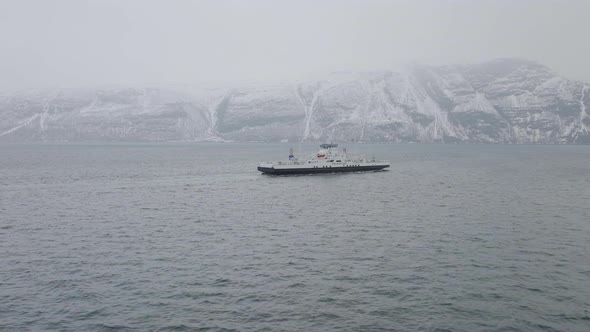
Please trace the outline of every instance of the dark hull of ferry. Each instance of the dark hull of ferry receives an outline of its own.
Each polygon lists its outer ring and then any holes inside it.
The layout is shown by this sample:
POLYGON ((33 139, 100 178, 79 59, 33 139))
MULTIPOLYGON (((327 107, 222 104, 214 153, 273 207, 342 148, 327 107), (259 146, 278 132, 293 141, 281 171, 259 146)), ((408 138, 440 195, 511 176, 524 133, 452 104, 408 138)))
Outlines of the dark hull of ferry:
POLYGON ((258 171, 262 172, 263 174, 282 175, 305 174, 327 173, 346 172, 373 171, 383 170, 385 168, 390 167, 387 165, 380 165, 378 166, 365 166, 343 167, 311 168, 276 169, 271 167, 258 167, 258 171))

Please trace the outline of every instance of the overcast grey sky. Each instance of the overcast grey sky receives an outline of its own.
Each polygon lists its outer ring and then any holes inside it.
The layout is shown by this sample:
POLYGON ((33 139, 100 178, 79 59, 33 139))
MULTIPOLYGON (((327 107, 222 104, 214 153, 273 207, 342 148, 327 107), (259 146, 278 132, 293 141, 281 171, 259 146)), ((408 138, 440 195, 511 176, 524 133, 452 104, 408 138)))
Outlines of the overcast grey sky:
POLYGON ((397 1, 312 0, 270 1, 90 0, 0 0, 0 88, 121 84, 157 84, 254 80, 258 81, 302 79, 337 70, 363 70, 396 68, 400 63, 417 62, 432 64, 473 63, 500 57, 520 57, 540 61, 568 77, 590 81, 590 0, 555 0, 485 1, 481 0, 397 1))

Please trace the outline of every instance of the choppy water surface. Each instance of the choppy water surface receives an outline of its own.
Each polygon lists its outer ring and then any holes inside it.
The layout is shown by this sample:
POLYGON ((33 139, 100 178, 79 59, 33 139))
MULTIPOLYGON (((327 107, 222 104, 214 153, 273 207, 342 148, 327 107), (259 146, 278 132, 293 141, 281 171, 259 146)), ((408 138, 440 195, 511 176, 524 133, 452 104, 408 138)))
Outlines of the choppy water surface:
MULTIPOLYGON (((474 331, 590 331, 590 146, 408 145, 349 145, 349 151, 363 151, 393 162, 389 171, 371 173, 281 177, 260 175, 255 169, 256 162, 286 157, 288 144, 81 144, 73 145, 0 145, 0 331, 49 330, 69 331, 98 330, 325 331, 329 330, 474 331)), ((310 153, 316 146, 304 146, 310 153)))

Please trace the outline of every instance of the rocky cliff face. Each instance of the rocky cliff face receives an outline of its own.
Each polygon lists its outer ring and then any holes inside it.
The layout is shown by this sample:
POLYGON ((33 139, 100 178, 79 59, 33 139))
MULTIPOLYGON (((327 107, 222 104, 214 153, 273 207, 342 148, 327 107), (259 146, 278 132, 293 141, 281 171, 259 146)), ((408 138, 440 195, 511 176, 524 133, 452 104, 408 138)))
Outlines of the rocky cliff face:
POLYGON ((399 72, 335 73, 319 81, 293 84, 257 85, 228 88, 164 87, 116 89, 84 89, 27 91, 15 93, 0 93, 0 141, 146 140, 151 141, 177 140, 294 141, 440 142, 541 143, 590 143, 590 85, 565 79, 546 67, 533 62, 515 59, 503 59, 475 65, 433 67, 416 65, 399 72))

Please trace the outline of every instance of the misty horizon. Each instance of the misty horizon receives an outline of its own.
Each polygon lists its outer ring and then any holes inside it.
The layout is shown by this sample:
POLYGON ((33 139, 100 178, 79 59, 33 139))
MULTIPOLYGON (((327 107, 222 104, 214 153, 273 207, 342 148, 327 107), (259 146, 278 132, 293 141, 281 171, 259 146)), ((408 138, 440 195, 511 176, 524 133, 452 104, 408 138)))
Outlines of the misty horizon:
MULTIPOLYGON (((138 88, 188 86, 216 89, 217 88, 234 88, 258 86, 265 86, 306 83, 344 75, 357 75, 383 73, 389 72, 402 74, 414 67, 428 67, 435 68, 476 66, 494 62, 507 60, 512 61, 522 61, 540 65, 553 71, 558 75, 567 79, 572 79, 544 64, 530 59, 508 57, 504 57, 469 63, 453 63, 436 65, 414 61, 409 61, 390 68, 372 69, 363 70, 359 69, 342 69, 323 72, 317 72, 304 77, 294 78, 281 78, 263 80, 261 79, 241 79, 213 80, 203 80, 168 82, 149 81, 134 83, 116 83, 100 82, 75 85, 60 85, 56 84, 41 86, 33 86, 6 88, 3 91, 10 92, 36 90, 83 89, 138 88)), ((590 80, 579 80, 584 83, 590 83, 590 80)))
POLYGON ((86 1, 46 1, 7 2, 0 4, 0 72, 0 89, 9 90, 28 88, 163 84, 301 81, 339 71, 358 71, 392 70, 413 62, 432 66, 481 63, 499 58, 517 58, 531 60, 547 66, 568 78, 590 82, 590 67, 585 64, 590 55, 590 45, 583 42, 590 27, 583 15, 590 10, 590 3, 582 1, 521 1, 514 3, 506 1, 313 1, 284 2, 262 1, 203 1, 199 2, 177 1, 86 1))
MULTIPOLYGON (((207 89, 251 87, 256 86, 266 86, 290 84, 298 84, 324 80, 330 77, 336 77, 342 75, 357 75, 383 73, 403 73, 408 71, 415 67, 444 68, 447 67, 463 67, 483 65, 500 61, 510 61, 525 62, 542 66, 547 68, 563 78, 573 80, 572 78, 565 75, 556 70, 537 61, 522 58, 506 57, 500 57, 487 60, 470 63, 453 63, 436 65, 414 61, 403 63, 391 68, 386 68, 366 70, 354 69, 343 69, 324 72, 317 72, 306 77, 262 80, 250 79, 239 79, 191 81, 165 82, 159 82, 155 81, 151 82, 125 83, 89 83, 81 85, 54 85, 38 86, 18 87, 3 89, 7 92, 34 90, 89 89, 114 89, 133 88, 184 87, 195 87, 207 89)), ((577 80, 583 83, 590 83, 590 79, 586 80, 577 80)))

